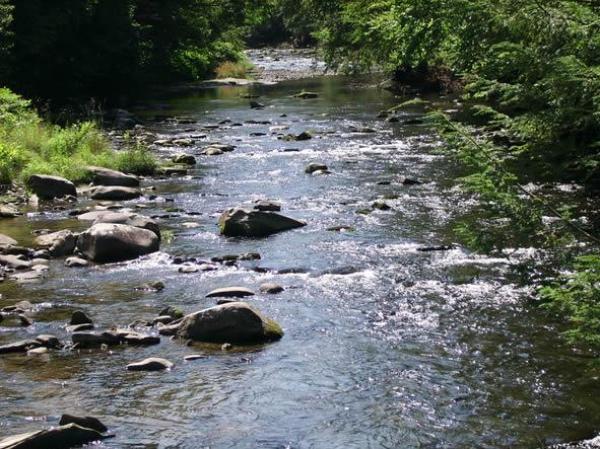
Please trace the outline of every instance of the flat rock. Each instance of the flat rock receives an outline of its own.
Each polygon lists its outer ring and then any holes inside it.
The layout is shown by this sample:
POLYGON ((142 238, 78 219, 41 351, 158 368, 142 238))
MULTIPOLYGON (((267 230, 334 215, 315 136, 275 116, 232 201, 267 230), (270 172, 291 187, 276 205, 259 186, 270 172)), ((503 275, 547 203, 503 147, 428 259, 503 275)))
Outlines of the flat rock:
POLYGON ((92 183, 97 186, 111 186, 136 187, 140 187, 140 180, 135 176, 118 171, 100 167, 90 166, 86 168, 92 177, 92 183))
POLYGON ((0 440, 0 449, 66 449, 105 439, 108 437, 95 430, 82 427, 76 424, 69 424, 67 425, 8 437, 0 440))
POLYGON ((293 95, 294 98, 307 99, 314 99, 319 97, 319 94, 315 92, 303 91, 293 95))
POLYGON ((0 266, 4 266, 16 270, 26 270, 30 269, 32 265, 30 261, 21 259, 21 256, 17 256, 10 254, 2 254, 0 257, 0 266))
POLYGON ((306 226, 306 223, 276 213, 251 210, 247 210, 240 208, 234 208, 223 213, 219 219, 219 226, 221 234, 232 237, 265 237, 277 233, 306 226))
POLYGON ((35 174, 29 177, 26 182, 27 188, 37 195, 40 199, 47 200, 51 200, 55 198, 61 198, 69 196, 77 196, 76 186, 70 181, 64 178, 54 176, 35 174))
POLYGON ((182 339, 203 342, 243 344, 252 344, 278 340, 284 335, 280 326, 274 321, 264 317, 256 310, 244 302, 237 302, 213 307, 185 316, 177 328, 176 335, 182 339))
POLYGON ((160 238, 153 232, 145 229, 127 225, 117 224, 107 224, 103 223, 94 225, 86 231, 80 234, 77 243, 77 248, 87 259, 100 263, 108 263, 134 259, 138 257, 158 251, 160 246, 160 238))
POLYGON ((184 360, 187 361, 194 361, 203 359, 207 359, 207 356, 195 354, 191 355, 189 355, 184 357, 184 360))
POLYGON ((72 334, 72 342, 80 348, 96 348, 102 346, 102 345, 113 346, 120 344, 122 340, 121 336, 115 332, 107 331, 101 332, 76 332, 72 334))
POLYGON ((94 188, 90 191, 92 199, 97 200, 120 201, 130 200, 138 198, 141 196, 141 191, 137 188, 117 186, 99 186, 94 188))
POLYGON ((173 367, 173 363, 165 359, 159 358, 147 358, 147 359, 134 363, 127 365, 127 371, 158 371, 171 369, 173 367))
POLYGON ((30 283, 38 281, 43 278, 43 271, 35 270, 37 271, 23 271, 15 273, 10 274, 10 279, 20 283, 30 283))
POLYGON ((25 353, 29 350, 42 346, 41 343, 36 340, 22 340, 16 342, 0 346, 0 354, 19 353, 25 353))
POLYGON ((143 334, 135 332, 129 332, 122 337, 124 342, 132 346, 150 346, 155 345, 160 343, 160 337, 151 335, 143 334))
POLYGON ((208 298, 238 298, 250 296, 254 296, 256 294, 250 290, 246 288, 240 287, 230 287, 224 288, 216 289, 210 292, 205 296, 208 298))

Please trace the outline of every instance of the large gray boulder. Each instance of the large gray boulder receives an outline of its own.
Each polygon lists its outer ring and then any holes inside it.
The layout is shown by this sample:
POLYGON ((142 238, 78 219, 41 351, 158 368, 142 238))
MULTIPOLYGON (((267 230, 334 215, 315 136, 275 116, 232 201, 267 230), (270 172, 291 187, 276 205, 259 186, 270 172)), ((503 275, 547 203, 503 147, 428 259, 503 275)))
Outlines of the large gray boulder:
POLYGON ((244 302, 234 302, 210 308, 185 316, 179 325, 176 334, 179 338, 201 342, 247 344, 251 344, 279 340, 283 335, 283 329, 274 321, 264 317, 256 310, 244 302))
MULTIPOLYGON (((103 211, 97 214, 93 220, 93 224, 108 223, 119 224, 123 224, 140 228, 146 229, 155 233, 161 239, 160 227, 156 221, 146 216, 122 212, 107 211, 103 211)), ((94 213, 92 212, 83 215, 91 218, 94 217, 94 213)), ((80 216, 80 220, 85 219, 80 216)))
POLYGON ((306 223, 275 213, 271 212, 252 210, 248 210, 240 208, 234 208, 223 213, 219 219, 219 228, 222 235, 236 237, 265 237, 277 233, 305 226, 306 223))
POLYGON ((36 246, 43 249, 47 249, 52 257, 60 257, 73 254, 77 240, 77 235, 69 230, 65 230, 38 236, 35 240, 36 246))
POLYGON ((99 186, 114 186, 133 187, 135 188, 140 186, 140 180, 135 176, 127 174, 117 171, 100 167, 90 166, 86 168, 91 175, 93 184, 99 186))
POLYGON ((99 186, 94 188, 90 191, 92 199, 97 200, 120 201, 130 200, 138 198, 141 196, 141 191, 137 188, 117 186, 99 186))
POLYGON ((35 174, 29 177, 26 182, 27 187, 41 199, 47 200, 51 200, 55 198, 60 198, 68 196, 77 196, 76 186, 70 181, 64 178, 54 176, 35 174))
POLYGON ((149 230, 127 225, 117 224, 107 224, 103 223, 94 225, 86 231, 80 234, 77 243, 77 249, 90 260, 99 263, 105 263, 116 262, 133 259, 159 250, 160 240, 156 234, 149 230))

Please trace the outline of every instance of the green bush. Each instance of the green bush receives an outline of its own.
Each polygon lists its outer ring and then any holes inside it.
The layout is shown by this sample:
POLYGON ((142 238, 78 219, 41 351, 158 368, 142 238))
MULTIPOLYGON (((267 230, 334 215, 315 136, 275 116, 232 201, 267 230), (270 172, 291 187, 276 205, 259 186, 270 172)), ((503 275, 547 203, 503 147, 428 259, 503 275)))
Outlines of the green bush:
POLYGON ((600 348, 600 255, 588 255, 577 259, 572 273, 564 275, 556 282, 541 289, 540 296, 544 303, 543 307, 552 313, 556 314, 559 319, 568 321, 570 329, 565 332, 565 336, 573 343, 584 343, 600 348))
POLYGON ((15 173, 19 172, 25 163, 25 158, 22 152, 18 149, 10 146, 0 141, 0 184, 9 184, 12 180, 15 173))
POLYGON ((154 172, 156 165, 154 158, 143 145, 129 138, 123 151, 116 151, 112 149, 109 141, 102 131, 92 122, 84 122, 63 127, 43 122, 30 107, 28 102, 6 89, 0 89, 0 115, 5 119, 0 122, 0 183, 7 184, 16 180, 25 180, 34 173, 62 176, 76 182, 84 182, 89 180, 89 174, 86 167, 90 165, 102 166, 140 175, 148 175, 154 172))
POLYGON ((114 168, 121 171, 139 176, 148 176, 155 173, 157 166, 156 159, 151 154, 146 147, 140 146, 135 147, 126 149, 126 150, 117 152, 114 168))

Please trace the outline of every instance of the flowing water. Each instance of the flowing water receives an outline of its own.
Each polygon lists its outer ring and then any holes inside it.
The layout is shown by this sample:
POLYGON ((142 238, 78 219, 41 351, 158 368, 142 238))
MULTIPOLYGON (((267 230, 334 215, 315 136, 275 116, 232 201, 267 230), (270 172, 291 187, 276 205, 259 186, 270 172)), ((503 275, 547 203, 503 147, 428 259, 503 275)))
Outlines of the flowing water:
MULTIPOLYGON (((147 181, 159 198, 128 203, 143 206, 145 215, 171 215, 159 221, 173 238, 163 244, 161 252, 130 263, 73 270, 53 261, 49 276, 40 283, 20 286, 8 281, 0 285, 0 307, 25 299, 36 305, 35 323, 31 328, 0 327, 0 344, 43 333, 53 333, 68 341, 64 326, 73 309, 83 309, 102 327, 152 319, 167 304, 191 312, 215 304, 203 295, 215 288, 239 284, 257 291, 260 284, 273 281, 287 289, 276 296, 257 295, 248 301, 281 324, 287 334, 278 343, 226 352, 211 347, 190 347, 164 337, 157 347, 49 353, 46 359, 15 355, 0 357, 0 436, 56 424, 61 413, 95 416, 108 424, 117 437, 96 445, 102 448, 292 448, 532 448, 588 436, 600 428, 598 365, 565 346, 554 330, 527 301, 529 292, 516 284, 504 259, 487 258, 458 247, 449 251, 421 252, 418 247, 453 243, 452 222, 473 205, 453 181, 460 170, 441 154, 434 132, 422 125, 391 124, 375 118, 378 112, 399 102, 368 79, 321 77, 265 86, 229 87, 172 93, 140 112, 149 130, 165 136, 205 133, 208 141, 236 144, 237 151, 216 157, 201 157, 189 176, 147 181), (285 215, 308 221, 308 227, 263 239, 235 239, 220 237, 216 223, 221 210, 257 199, 280 200, 285 215), (258 251, 263 259, 195 274, 179 274, 171 255, 210 257, 258 251), (165 357, 176 363, 171 372, 131 374, 124 365, 150 356, 165 357), (302 142, 279 141, 274 133, 299 133, 310 129, 315 138, 302 142), (332 174, 313 177, 303 172, 309 162, 327 163, 332 174), (158 294, 139 291, 136 286, 161 279, 167 288, 158 294), (253 111, 241 94, 256 93, 267 108, 253 111), (383 197, 393 210, 357 213, 383 197), (300 100, 289 96, 303 89, 319 92, 318 99, 300 100), (158 115, 185 117, 195 124, 152 119, 158 115), (244 124, 202 130, 226 119, 244 124), (183 356, 199 353, 208 358, 184 363, 183 356), (421 185, 403 186, 404 176, 423 181, 421 185), (375 128, 375 133, 353 132, 364 127, 375 128), (348 227, 343 233, 330 230, 335 225, 348 227), (270 122, 264 125, 243 123, 250 120, 270 122), (185 222, 198 222, 196 229, 183 226, 185 222)), ((68 210, 44 210, 20 219, 0 222, 0 230, 28 244, 34 229, 82 229, 81 223, 68 217, 68 210)), ((198 153, 203 140, 196 147, 160 150, 198 153)), ((446 108, 455 107, 450 99, 433 97, 446 108)))

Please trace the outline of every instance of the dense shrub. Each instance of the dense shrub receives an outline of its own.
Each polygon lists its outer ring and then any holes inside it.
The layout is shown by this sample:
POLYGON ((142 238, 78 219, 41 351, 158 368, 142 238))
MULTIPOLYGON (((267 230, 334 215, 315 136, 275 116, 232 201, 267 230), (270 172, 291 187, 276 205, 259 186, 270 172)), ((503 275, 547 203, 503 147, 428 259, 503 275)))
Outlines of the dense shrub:
POLYGON ((127 145, 122 151, 115 152, 104 134, 91 122, 85 122, 63 127, 43 122, 30 107, 28 102, 6 89, 0 89, 0 184, 6 184, 14 181, 23 180, 35 173, 59 175, 75 181, 85 181, 89 175, 85 166, 94 165, 115 168, 132 173, 144 175, 151 174, 154 170, 156 162, 144 147, 138 144, 134 146, 127 145))

